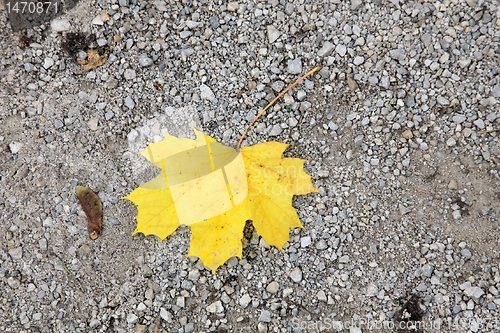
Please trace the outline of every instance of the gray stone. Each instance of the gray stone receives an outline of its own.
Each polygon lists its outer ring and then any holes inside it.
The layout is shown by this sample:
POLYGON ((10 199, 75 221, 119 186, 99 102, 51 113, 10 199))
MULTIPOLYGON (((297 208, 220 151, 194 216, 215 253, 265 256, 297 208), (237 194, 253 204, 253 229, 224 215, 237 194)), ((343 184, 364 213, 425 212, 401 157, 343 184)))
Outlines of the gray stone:
POLYGON ((10 248, 8 252, 12 259, 15 260, 19 260, 21 259, 23 255, 23 251, 22 247, 18 247, 14 248, 10 248))
POLYGON ((124 101, 125 105, 130 109, 133 109, 135 107, 135 103, 131 97, 129 96, 127 96, 124 101))
POLYGON ((272 25, 268 25, 267 28, 267 34, 269 42, 269 43, 273 43, 280 37, 281 33, 281 32, 272 25))
POLYGON ((268 285, 266 288, 267 291, 272 294, 276 294, 279 290, 279 286, 278 282, 274 281, 269 284, 268 285))
POLYGON ((71 25, 69 21, 66 19, 55 19, 50 23, 52 31, 57 32, 69 31, 71 29, 71 25))
POLYGON ((213 102, 217 100, 216 99, 215 95, 209 87, 205 84, 201 84, 200 89, 200 97, 203 99, 208 100, 213 102))
POLYGON ((47 69, 51 68, 54 64, 54 60, 51 58, 46 58, 44 59, 44 63, 43 67, 46 69, 47 69))
POLYGON ((294 267, 290 273, 290 278, 291 278, 293 282, 297 283, 301 282, 302 278, 302 272, 300 268, 296 267, 295 268, 294 267))
POLYGON ((306 248, 306 247, 310 246, 311 242, 311 237, 307 236, 306 237, 302 237, 300 240, 301 246, 302 248, 306 248))
POLYGON ((153 64, 153 60, 145 55, 141 55, 139 58, 139 63, 141 67, 148 67, 152 65, 153 64))
POLYGON ((170 323, 172 322, 172 317, 171 313, 166 310, 167 309, 163 308, 164 307, 160 308, 160 317, 167 322, 170 323))
POLYGON ((206 307, 207 312, 212 313, 222 313, 224 310, 223 306, 221 301, 216 301, 210 304, 210 305, 206 307))
POLYGON ((288 60, 288 72, 291 74, 301 74, 302 72, 302 62, 300 58, 292 60, 288 60))
POLYGON ((377 285, 373 282, 372 282, 367 285, 365 295, 368 297, 373 297, 377 295, 378 293, 378 289, 377 285))
POLYGON ((453 137, 449 138, 446 142, 447 146, 452 147, 456 145, 456 140, 453 137))
POLYGON ((473 122, 478 128, 483 129, 485 128, 485 124, 483 119, 478 119, 473 122))
POLYGON ((324 43, 321 49, 317 53, 319 57, 322 57, 329 56, 335 48, 335 45, 328 41, 324 43))
POLYGON ((239 299, 239 304, 244 308, 245 308, 250 304, 251 300, 250 294, 246 293, 239 299))
POLYGON ((11 152, 11 153, 16 154, 21 150, 24 145, 23 143, 17 142, 13 142, 9 144, 9 148, 11 152))
POLYGON ((362 5, 363 1, 361 0, 351 0, 351 10, 355 10, 362 5))
POLYGON ((134 313, 129 313, 126 318, 127 322, 127 323, 132 324, 133 324, 137 323, 138 319, 138 315, 137 317, 134 313))
POLYGON ((259 321, 262 322, 268 323, 271 322, 271 315, 270 311, 266 310, 263 310, 261 313, 260 318, 259 316, 259 321))
POLYGON ((280 125, 279 124, 275 124, 272 128, 270 132, 269 131, 269 136, 277 136, 281 134, 282 133, 282 129, 280 125))
POLYGON ((137 75, 135 70, 131 69, 126 69, 124 73, 124 78, 127 80, 131 80, 135 79, 137 75))
POLYGON ((335 49, 336 52, 341 56, 345 56, 345 55, 347 51, 347 50, 346 46, 342 44, 338 44, 335 49))
POLYGON ((479 287, 474 287, 470 286, 470 287, 465 288, 464 293, 466 296, 471 298, 475 301, 478 301, 480 297, 484 295, 484 291, 479 287))

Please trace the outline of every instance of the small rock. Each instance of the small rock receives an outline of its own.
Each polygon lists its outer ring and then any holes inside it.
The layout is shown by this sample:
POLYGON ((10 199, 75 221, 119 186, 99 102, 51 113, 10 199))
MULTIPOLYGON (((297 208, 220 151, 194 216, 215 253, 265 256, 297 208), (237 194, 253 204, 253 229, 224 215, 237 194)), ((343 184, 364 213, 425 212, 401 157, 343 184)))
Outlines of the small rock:
POLYGON ((293 282, 298 283, 302 280, 302 272, 300 268, 296 267, 295 268, 294 267, 290 273, 290 278, 291 278, 293 282))
POLYGON ((347 51, 347 47, 342 44, 338 44, 335 49, 336 52, 341 56, 345 56, 345 55, 347 51))
POLYGON ((88 126, 90 130, 95 131, 97 131, 98 127, 98 119, 96 118, 91 118, 87 123, 88 126))
POLYGON ((478 301, 481 296, 484 295, 484 291, 479 287, 471 287, 473 286, 465 288, 464 293, 467 296, 471 298, 475 301, 478 301))
POLYGON ((92 24, 95 25, 100 25, 100 26, 104 25, 104 22, 101 16, 99 15, 97 16, 92 20, 92 24))
POLYGON ((269 43, 273 43, 280 37, 281 33, 281 32, 272 25, 268 25, 267 28, 267 33, 269 41, 269 43))
POLYGON ((289 60, 288 61, 288 72, 291 74, 301 74, 302 72, 302 63, 300 57, 299 59, 289 60))
POLYGON ((9 277, 7 280, 7 284, 13 289, 16 289, 20 287, 20 281, 17 279, 13 277, 9 277))
POLYGON ((451 179, 448 185, 448 188, 452 190, 457 190, 458 188, 458 184, 456 180, 455 179, 451 179))
POLYGON ((461 214, 460 210, 454 210, 452 213, 453 218, 456 220, 460 219, 461 218, 461 214))
POLYGON ((328 41, 324 43, 322 48, 317 53, 319 57, 323 57, 330 56, 330 55, 335 48, 335 45, 328 41))
POLYGON ((15 247, 17 248, 13 248, 8 251, 9 254, 13 260, 18 260, 22 258, 23 254, 23 252, 22 247, 15 247))
POLYGON ((11 152, 11 153, 16 154, 22 149, 23 145, 22 143, 18 142, 13 142, 9 144, 9 148, 11 152))
POLYGON ((170 323, 172 322, 172 317, 171 313, 166 310, 166 309, 162 307, 160 310, 160 317, 167 322, 170 323))
POLYGON ((249 294, 247 293, 240 298, 239 303, 243 308, 245 308, 250 304, 251 300, 251 298, 249 294))
POLYGON ((131 97, 129 96, 127 96, 124 101, 125 105, 131 110, 135 107, 135 103, 131 97))
POLYGON ((71 29, 71 26, 70 22, 66 19, 53 19, 51 23, 51 27, 52 31, 56 32, 60 32, 67 31, 71 29))
POLYGON ((338 259, 339 263, 349 263, 350 261, 350 259, 348 255, 344 255, 342 256, 338 259))
POLYGON ((366 288, 366 292, 365 293, 367 297, 373 297, 377 295, 378 295, 378 288, 376 284, 372 282, 368 284, 366 288))
POLYGON ((364 57, 360 56, 356 56, 353 61, 353 64, 357 66, 363 64, 365 60, 364 57))
POLYGON ((280 125, 279 124, 275 124, 272 128, 270 132, 269 131, 269 136, 277 136, 281 134, 282 133, 282 129, 280 125))
POLYGON ((227 10, 231 12, 237 11, 239 7, 239 6, 238 2, 229 2, 227 5, 227 10))
POLYGON ((203 84, 201 84, 200 89, 200 97, 203 99, 208 100, 213 102, 217 100, 216 99, 215 95, 212 91, 207 85, 203 84))
POLYGON ((89 327, 93 329, 97 328, 97 327, 102 324, 101 323, 98 319, 94 318, 92 318, 89 323, 89 327))
POLYGON ((271 322, 271 315, 270 311, 266 310, 263 310, 260 315, 259 320, 260 322, 264 322, 268 323, 271 322))
POLYGON ((131 69, 126 69, 124 73, 124 78, 128 80, 132 80, 136 78, 136 74, 137 75, 135 70, 131 69))
POLYGON ((307 236, 306 237, 302 237, 300 240, 301 246, 302 248, 306 248, 306 247, 310 246, 311 242, 311 237, 307 236))
POLYGON ((483 129, 485 128, 484 120, 482 119, 478 119, 473 122, 478 128, 483 129))
POLYGON ((153 64, 153 60, 145 55, 141 55, 139 58, 139 62, 140 66, 144 67, 148 67, 152 65, 153 64))
POLYGON ((131 313, 129 313, 126 318, 127 322, 127 323, 132 324, 133 324, 137 323, 138 319, 138 318, 135 314, 131 313))
POLYGON ((279 285, 278 282, 274 281, 270 283, 266 288, 267 291, 272 294, 276 294, 277 293, 279 289, 279 285))
POLYGON ((44 59, 44 63, 43 67, 46 69, 48 69, 54 65, 54 60, 51 58, 46 58, 44 59))
POLYGON ((453 137, 449 138, 446 142, 447 146, 452 147, 456 145, 456 140, 453 137))
POLYGON ((324 291, 322 290, 321 290, 317 293, 317 297, 319 301, 327 302, 325 301, 327 301, 327 297, 324 291))
POLYGON ((409 130, 405 130, 402 134, 402 135, 405 139, 409 139, 413 138, 413 134, 411 130, 407 129, 409 130))
POLYGON ((221 313, 225 310, 224 309, 221 301, 218 301, 214 302, 206 307, 207 312, 212 313, 221 313))
POLYGON ((360 6, 361 6, 363 1, 361 0, 351 0, 351 10, 355 10, 360 6))

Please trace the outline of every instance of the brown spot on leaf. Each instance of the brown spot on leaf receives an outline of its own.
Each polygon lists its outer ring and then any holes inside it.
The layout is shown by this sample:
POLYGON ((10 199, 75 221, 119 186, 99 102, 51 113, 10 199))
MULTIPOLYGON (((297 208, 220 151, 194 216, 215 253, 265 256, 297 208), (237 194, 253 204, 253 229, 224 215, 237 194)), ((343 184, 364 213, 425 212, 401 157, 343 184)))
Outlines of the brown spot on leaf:
POLYGON ((102 225, 102 205, 101 201, 95 192, 90 189, 86 187, 81 186, 77 186, 75 190, 76 190, 76 195, 81 204, 84 211, 87 217, 88 221, 88 231, 89 237, 93 240, 97 239, 101 233, 102 225))

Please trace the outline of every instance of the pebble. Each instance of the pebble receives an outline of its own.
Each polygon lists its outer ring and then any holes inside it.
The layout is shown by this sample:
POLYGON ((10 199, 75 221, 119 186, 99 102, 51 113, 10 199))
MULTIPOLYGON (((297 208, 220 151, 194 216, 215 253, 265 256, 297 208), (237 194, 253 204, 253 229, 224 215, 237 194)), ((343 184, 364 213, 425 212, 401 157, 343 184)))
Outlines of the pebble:
POLYGON ((130 110, 134 109, 135 105, 135 103, 132 98, 133 97, 127 96, 124 100, 125 106, 127 106, 130 110))
POLYGON ((22 247, 18 247, 14 248, 10 248, 8 252, 10 256, 13 260, 19 260, 21 259, 23 255, 23 251, 22 247))
POLYGON ((246 293, 239 299, 239 304, 244 308, 245 308, 250 304, 251 300, 250 294, 246 293))
POLYGON ((332 43, 327 41, 327 42, 324 43, 321 49, 317 53, 319 57, 326 57, 330 55, 332 55, 331 54, 335 48, 335 45, 332 43))
POLYGON ((132 324, 133 324, 137 323, 138 319, 138 316, 133 313, 129 313, 126 318, 127 322, 127 323, 132 324))
POLYGON ((292 60, 288 60, 288 72, 291 74, 301 74, 302 72, 302 63, 301 59, 296 59, 292 60))
POLYGON ((87 123, 88 126, 90 130, 95 131, 97 131, 99 122, 98 118, 91 118, 87 123))
POLYGON ((338 44, 335 48, 335 50, 339 55, 343 57, 346 54, 347 50, 346 46, 345 46, 342 44, 338 44))
POLYGON ((291 278, 293 282, 298 283, 302 281, 302 272, 300 268, 296 267, 295 268, 294 267, 290 273, 290 278, 291 278))
POLYGON ((269 43, 273 44, 281 35, 281 32, 273 25, 268 25, 267 28, 267 34, 269 42, 269 43))
POLYGON ((271 312, 267 310, 263 310, 260 315, 259 320, 260 322, 264 322, 267 323, 271 322, 271 312))
POLYGON ((163 308, 164 307, 160 308, 160 317, 165 321, 169 323, 173 322, 172 321, 172 317, 171 313, 166 310, 167 309, 163 308))
POLYGON ((200 89, 200 97, 203 99, 208 100, 213 102, 217 101, 216 100, 215 94, 212 91, 207 85, 203 84, 201 84, 200 89))
POLYGON ((53 32, 60 32, 69 31, 71 28, 71 26, 70 22, 66 19, 57 19, 57 18, 52 20, 50 25, 53 32))
POLYGON ((452 147, 456 145, 456 140, 453 137, 449 138, 446 142, 447 146, 452 147))
POLYGON ((139 58, 139 63, 141 67, 148 67, 152 65, 153 65, 153 60, 145 55, 141 55, 139 58))
POLYGON ((223 306, 221 301, 217 301, 210 304, 210 305, 206 307, 207 312, 212 313, 222 313, 224 310, 223 306))
POLYGON ((278 124, 274 125, 273 126, 270 132, 269 131, 269 136, 277 136, 281 134, 283 130, 281 126, 278 124))
POLYGON ((51 68, 54 64, 54 60, 51 58, 46 58, 44 59, 44 63, 43 67, 46 69, 47 69, 51 68))
POLYGON ((267 291, 272 294, 276 294, 278 292, 279 288, 279 284, 275 281, 274 281, 269 284, 268 285, 266 288, 267 291))
POLYGON ((7 284, 13 289, 18 289, 20 286, 20 281, 18 279, 11 277, 10 276, 7 280, 7 284))
POLYGON ((471 298, 477 302, 484 294, 484 291, 479 287, 475 287, 471 286, 464 289, 464 293, 466 296, 471 298))
POLYGON ((127 80, 132 80, 136 79, 137 75, 136 71, 132 69, 126 69, 124 72, 124 78, 127 80))
POLYGON ((11 153, 13 154, 17 154, 23 148, 24 144, 19 142, 13 142, 9 144, 9 148, 11 153))
POLYGON ((305 248, 309 246, 310 246, 311 242, 311 237, 307 236, 308 237, 303 237, 300 239, 301 247, 301 248, 305 248))
POLYGON ((239 3, 237 2, 229 2, 227 5, 227 10, 231 12, 234 12, 238 10, 239 8, 239 3))

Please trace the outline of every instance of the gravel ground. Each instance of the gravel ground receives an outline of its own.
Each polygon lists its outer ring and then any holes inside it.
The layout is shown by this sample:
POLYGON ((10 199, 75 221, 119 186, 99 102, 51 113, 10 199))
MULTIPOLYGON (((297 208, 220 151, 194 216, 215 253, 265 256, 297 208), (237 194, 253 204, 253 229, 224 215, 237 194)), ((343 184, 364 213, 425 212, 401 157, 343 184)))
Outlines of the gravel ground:
POLYGON ((240 1, 182 0, 177 1, 87 0, 46 25, 13 32, 4 11, 0 11, 0 115, 0 332, 153 332, 159 318, 160 332, 487 332, 500 332, 500 273, 499 269, 500 159, 500 6, 496 0, 445 0, 441 2, 386 0, 317 1, 299 0, 240 1), (233 258, 214 275, 195 258, 186 258, 191 233, 185 226, 161 243, 156 237, 134 236, 136 208, 122 197, 158 172, 136 154, 150 142, 160 140, 163 133, 192 137, 191 125, 232 147, 255 114, 293 80, 320 63, 326 66, 282 98, 252 129, 244 145, 276 140, 292 144, 285 155, 308 159, 306 167, 320 193, 295 198, 293 202, 306 229, 291 230, 291 240, 282 251, 269 247, 248 225, 242 259, 233 258), (104 204, 103 234, 95 242, 87 239, 86 218, 73 192, 77 183, 95 189, 104 204), (75 61, 89 49, 97 49, 105 64, 89 71, 75 61), (416 321, 419 327, 408 326, 409 320, 416 321))

